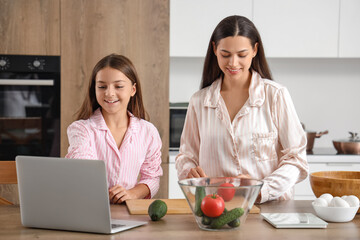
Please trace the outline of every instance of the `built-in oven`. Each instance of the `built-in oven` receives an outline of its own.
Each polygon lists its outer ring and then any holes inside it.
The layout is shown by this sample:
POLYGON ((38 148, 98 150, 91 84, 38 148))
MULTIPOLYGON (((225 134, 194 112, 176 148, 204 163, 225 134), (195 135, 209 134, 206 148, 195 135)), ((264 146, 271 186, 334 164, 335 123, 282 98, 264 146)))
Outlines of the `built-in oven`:
POLYGON ((170 131, 169 135, 170 137, 169 146, 169 150, 172 151, 178 151, 180 146, 180 141, 183 128, 187 111, 188 103, 170 103, 170 131))
POLYGON ((60 156, 60 56, 12 55, 0 55, 0 160, 14 160, 17 155, 52 156, 60 156))

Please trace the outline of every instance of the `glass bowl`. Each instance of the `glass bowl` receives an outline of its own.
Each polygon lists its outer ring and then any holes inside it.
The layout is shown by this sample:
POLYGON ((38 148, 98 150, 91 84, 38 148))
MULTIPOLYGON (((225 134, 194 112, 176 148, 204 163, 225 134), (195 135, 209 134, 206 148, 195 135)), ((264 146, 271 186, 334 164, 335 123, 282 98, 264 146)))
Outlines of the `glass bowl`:
POLYGON ((212 178, 195 178, 180 180, 178 182, 188 203, 198 225, 200 229, 212 231, 226 231, 239 229, 246 219, 248 214, 257 198, 263 183, 262 181, 254 179, 242 179, 231 177, 216 177, 212 178))

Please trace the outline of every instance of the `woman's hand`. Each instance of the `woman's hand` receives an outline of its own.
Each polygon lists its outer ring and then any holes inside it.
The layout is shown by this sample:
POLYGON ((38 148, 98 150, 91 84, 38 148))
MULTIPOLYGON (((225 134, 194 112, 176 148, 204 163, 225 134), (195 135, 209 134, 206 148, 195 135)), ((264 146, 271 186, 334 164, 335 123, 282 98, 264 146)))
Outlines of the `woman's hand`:
POLYGON ((241 174, 239 175, 235 178, 246 179, 251 179, 251 176, 248 174, 241 174))
POLYGON ((194 178, 207 177, 207 176, 201 167, 197 166, 199 167, 193 168, 189 171, 189 172, 187 176, 187 178, 194 178))
MULTIPOLYGON (((237 176, 237 178, 244 179, 251 179, 251 176, 248 174, 241 174, 237 176)), ((255 203, 260 204, 261 198, 261 191, 260 191, 257 198, 255 203)))
POLYGON ((136 197, 132 190, 127 190, 123 187, 119 185, 116 185, 109 189, 109 197, 110 203, 115 204, 119 204, 129 199, 135 199, 136 197))

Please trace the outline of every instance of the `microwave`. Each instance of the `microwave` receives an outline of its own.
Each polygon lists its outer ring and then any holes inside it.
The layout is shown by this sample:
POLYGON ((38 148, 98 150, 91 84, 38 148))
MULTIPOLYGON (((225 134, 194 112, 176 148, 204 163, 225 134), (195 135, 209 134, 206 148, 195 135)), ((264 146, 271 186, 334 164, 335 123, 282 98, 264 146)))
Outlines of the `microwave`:
POLYGON ((185 120, 187 111, 188 103, 170 103, 170 119, 169 146, 169 150, 172 151, 178 151, 180 146, 180 141, 182 132, 184 125, 185 120))

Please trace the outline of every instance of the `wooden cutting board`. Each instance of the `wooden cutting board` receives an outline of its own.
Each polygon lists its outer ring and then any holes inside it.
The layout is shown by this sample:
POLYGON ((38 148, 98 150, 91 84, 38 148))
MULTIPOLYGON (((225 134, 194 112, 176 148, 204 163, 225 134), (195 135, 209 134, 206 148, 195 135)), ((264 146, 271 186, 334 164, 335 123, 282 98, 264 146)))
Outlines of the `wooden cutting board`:
MULTIPOLYGON (((163 201, 167 204, 168 209, 167 214, 190 214, 192 213, 190 208, 186 200, 187 199, 160 199, 163 201)), ((130 214, 135 215, 144 215, 148 214, 148 209, 149 205, 156 199, 135 199, 133 200, 127 200, 126 203, 128 209, 130 214)), ((254 213, 256 214, 260 213, 260 209, 256 206, 254 205, 250 211, 250 213, 254 213)))

